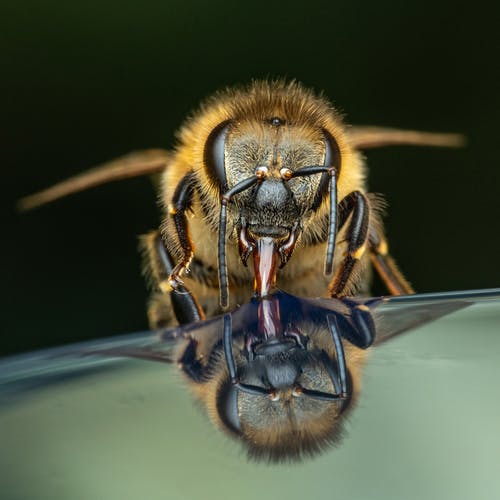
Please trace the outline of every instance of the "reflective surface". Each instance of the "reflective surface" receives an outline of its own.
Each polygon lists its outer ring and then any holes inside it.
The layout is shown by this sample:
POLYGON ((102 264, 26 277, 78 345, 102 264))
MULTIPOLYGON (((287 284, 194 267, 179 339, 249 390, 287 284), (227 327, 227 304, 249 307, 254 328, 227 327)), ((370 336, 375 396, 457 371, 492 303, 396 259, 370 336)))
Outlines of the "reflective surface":
POLYGON ((241 448, 214 429, 201 410, 195 407, 174 366, 138 360, 57 359, 40 361, 28 356, 0 362, 1 400, 0 426, 2 498, 73 498, 253 498, 281 498, 298 499, 319 497, 338 498, 493 498, 500 494, 500 479, 497 472, 500 455, 500 390, 500 302, 491 300, 457 311, 427 326, 373 348, 364 373, 363 394, 349 420, 342 445, 313 460, 290 466, 248 463, 241 448))

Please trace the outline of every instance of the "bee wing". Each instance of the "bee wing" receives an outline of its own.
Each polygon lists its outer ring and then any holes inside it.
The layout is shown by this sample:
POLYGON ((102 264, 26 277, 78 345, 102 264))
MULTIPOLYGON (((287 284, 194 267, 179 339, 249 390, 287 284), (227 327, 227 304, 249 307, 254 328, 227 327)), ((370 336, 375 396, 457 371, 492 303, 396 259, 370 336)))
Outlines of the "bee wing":
MULTIPOLYGON (((319 324, 328 325, 328 316, 333 314, 337 319, 343 337, 360 348, 365 348, 369 345, 378 345, 401 334, 424 325, 461 309, 482 301, 500 299, 500 288, 455 292, 433 293, 391 297, 374 297, 370 298, 356 297, 345 300, 322 298, 313 299, 296 297, 280 291, 275 294, 279 301, 281 321, 284 325, 307 319, 319 324), (353 303, 367 306, 374 325, 371 340, 367 343, 366 332, 359 332, 353 327, 352 308, 353 303)), ((164 343, 180 338, 201 338, 207 336, 214 338, 221 337, 224 323, 222 315, 211 319, 167 329, 161 332, 159 337, 164 343)), ((258 323, 258 301, 254 300, 231 311, 233 338, 249 331, 256 331, 258 323)))
POLYGON ((18 209, 22 211, 30 210, 63 197, 103 184, 123 179, 157 173, 165 169, 169 158, 169 153, 162 149, 150 149, 133 152, 106 163, 97 166, 52 186, 46 189, 23 198, 18 203, 18 209))
POLYGON ((98 370, 113 366, 127 358, 131 357, 166 362, 171 362, 169 351, 169 345, 162 342, 151 331, 114 337, 110 338, 79 343, 7 357, 0 360, 0 396, 4 393, 15 393, 20 390, 26 390, 55 381, 60 381, 68 377, 93 373, 98 370))
POLYGON ((374 345, 378 345, 401 334, 438 319, 453 312, 483 301, 500 299, 500 288, 491 289, 410 295, 385 298, 382 302, 375 303, 373 316, 375 323, 376 333, 374 345))
POLYGON ((244 304, 229 312, 212 318, 175 327, 167 328, 159 332, 159 339, 165 342, 170 342, 180 338, 222 337, 222 333, 224 328, 224 315, 231 314, 231 321, 233 337, 243 334, 246 331, 251 331, 257 328, 258 318, 258 302, 253 300, 248 303, 244 304))
POLYGON ((326 323, 327 314, 335 314, 341 328, 341 335, 355 345, 361 348, 366 348, 369 344, 378 345, 401 334, 429 323, 449 314, 482 301, 500 299, 500 288, 454 292, 418 294, 402 296, 366 298, 360 297, 351 297, 346 300, 320 298, 316 299, 304 299, 294 298, 298 305, 294 305, 294 309, 320 322, 326 323), (352 328, 352 308, 354 304, 366 305, 369 309, 368 314, 373 322, 373 327, 370 333, 371 342, 366 343, 366 332, 359 332, 352 328))
POLYGON ((463 147, 466 142, 465 135, 454 133, 438 133, 409 130, 371 126, 353 126, 348 131, 351 144, 355 149, 369 149, 387 146, 402 145, 428 146, 445 147, 463 147))
MULTIPOLYGON (((178 339, 207 335, 221 336, 223 327, 223 315, 215 318, 159 331, 147 331, 68 345, 0 359, 0 398, 5 393, 14 394, 22 390, 28 390, 55 381, 60 381, 67 377, 92 373, 99 369, 114 366, 119 362, 130 358, 167 363, 173 363, 177 361, 172 355, 172 350, 178 339)), ((257 306, 252 302, 242 306, 231 313, 234 321, 233 325, 235 329, 243 330, 257 320, 257 306)))
MULTIPOLYGON (((177 339, 209 335, 222 336, 223 315, 215 318, 157 332, 145 332, 114 337, 108 339, 96 340, 9 357, 0 360, 0 393, 5 392, 14 393, 20 389, 26 389, 77 374, 89 373, 113 364, 126 358, 136 358, 169 363, 175 361, 171 355, 171 350, 177 339)), ((368 306, 372 312, 376 333, 374 345, 378 345, 399 335, 461 309, 484 301, 500 299, 500 288, 493 289, 375 298, 356 298, 351 301, 368 306)), ((349 317, 349 309, 342 301, 335 299, 302 299, 283 294, 282 303, 283 307, 306 317, 313 314, 320 321, 325 322, 328 315, 332 314, 349 317)), ((255 328, 258 320, 258 304, 253 301, 231 312, 233 331, 233 335, 238 335, 249 329, 255 328)))

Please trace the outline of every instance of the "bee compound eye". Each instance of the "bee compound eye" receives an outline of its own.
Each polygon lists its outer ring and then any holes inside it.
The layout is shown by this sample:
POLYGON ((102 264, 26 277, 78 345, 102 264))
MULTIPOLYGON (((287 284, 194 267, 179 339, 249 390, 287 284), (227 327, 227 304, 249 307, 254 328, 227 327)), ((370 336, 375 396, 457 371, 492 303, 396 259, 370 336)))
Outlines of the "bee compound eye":
POLYGON ((241 432, 241 425, 238 410, 238 389, 231 383, 224 387, 222 392, 218 394, 217 401, 217 410, 221 420, 227 429, 237 434, 241 432))
POLYGON ((225 145, 227 136, 231 123, 230 121, 224 121, 212 130, 206 142, 204 150, 204 162, 207 173, 212 182, 224 191, 227 189, 227 180, 225 166, 225 145))
POLYGON ((325 150, 324 167, 336 167, 338 171, 340 168, 341 159, 340 154, 340 149, 337 142, 331 134, 327 131, 323 129, 324 142, 325 146, 325 150))
MULTIPOLYGON (((331 167, 335 167, 338 175, 341 165, 341 158, 339 145, 333 136, 327 130, 323 129, 323 138, 325 149, 324 162, 324 166, 328 168, 331 167)), ((323 173, 321 177, 319 186, 311 207, 313 211, 317 210, 323 201, 323 197, 327 194, 328 190, 329 178, 327 173, 323 173)))

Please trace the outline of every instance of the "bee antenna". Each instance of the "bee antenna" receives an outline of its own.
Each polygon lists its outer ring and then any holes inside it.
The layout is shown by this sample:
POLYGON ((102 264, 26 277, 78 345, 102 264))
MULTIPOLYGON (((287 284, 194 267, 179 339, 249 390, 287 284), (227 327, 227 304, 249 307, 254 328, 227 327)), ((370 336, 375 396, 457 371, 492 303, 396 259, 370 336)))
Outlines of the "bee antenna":
MULTIPOLYGON (((332 315, 328 315, 327 318, 328 325, 334 342, 339 373, 341 396, 347 396, 347 385, 346 366, 345 355, 342 342, 340 337, 339 330, 336 318, 332 315)), ((335 386, 335 381, 333 380, 334 384, 335 386)))
POLYGON ((226 243, 227 213, 227 205, 233 196, 251 187, 261 180, 261 176, 254 175, 240 182, 221 196, 221 204, 219 224, 218 260, 219 281, 220 293, 220 305, 224 310, 228 305, 228 282, 226 256, 226 243))
POLYGON ((333 167, 328 169, 328 173, 330 178, 330 190, 329 188, 330 202, 329 229, 327 243, 327 249, 325 263, 325 269, 324 271, 325 275, 331 275, 333 268, 333 261, 336 238, 337 226, 337 175, 336 169, 333 167))
POLYGON ((224 314, 223 346, 229 372, 231 381, 231 383, 236 384, 238 381, 234 360, 232 353, 232 319, 230 314, 224 314))
POLYGON ((244 392, 255 395, 264 396, 268 397, 272 394, 272 390, 262 387, 244 384, 240 382, 236 372, 236 368, 232 351, 232 318, 230 313, 224 315, 223 340, 223 345, 226 361, 228 367, 231 383, 231 384, 244 392))
MULTIPOLYGON (((330 203, 329 228, 327 242, 327 247, 324 271, 325 275, 331 275, 333 268, 333 262, 337 228, 337 168, 333 166, 308 166, 300 169, 290 174, 286 179, 312 175, 320 173, 327 174, 329 179, 329 193, 330 203)), ((321 192, 323 188, 320 182, 319 191, 321 192)))
POLYGON ((302 393, 307 396, 313 399, 325 401, 337 401, 345 399, 345 397, 341 395, 328 393, 307 389, 302 388, 302 393))

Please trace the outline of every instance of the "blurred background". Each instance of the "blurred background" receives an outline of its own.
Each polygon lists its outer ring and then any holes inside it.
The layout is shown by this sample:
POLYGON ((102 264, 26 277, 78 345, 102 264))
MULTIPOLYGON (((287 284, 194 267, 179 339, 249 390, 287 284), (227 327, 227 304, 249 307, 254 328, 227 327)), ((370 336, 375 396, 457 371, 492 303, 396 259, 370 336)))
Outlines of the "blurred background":
POLYGON ((146 329, 146 291, 139 269, 136 236, 159 225, 155 191, 147 177, 99 187, 26 214, 15 213, 16 199, 99 163, 140 148, 172 146, 176 129, 200 100, 217 89, 256 78, 286 76, 322 91, 345 113, 348 123, 373 124, 436 131, 458 131, 466 134, 470 144, 463 150, 401 147, 369 151, 370 190, 384 193, 390 206, 386 222, 392 252, 418 292, 499 286, 500 282, 500 237, 498 233, 500 181, 499 158, 498 40, 497 13, 477 2, 473 6, 448 0, 437 2, 290 0, 286 3, 168 0, 66 2, 29 0, 2 6, 1 26, 2 94, 1 132, 2 158, 1 333, 0 354, 146 329))

